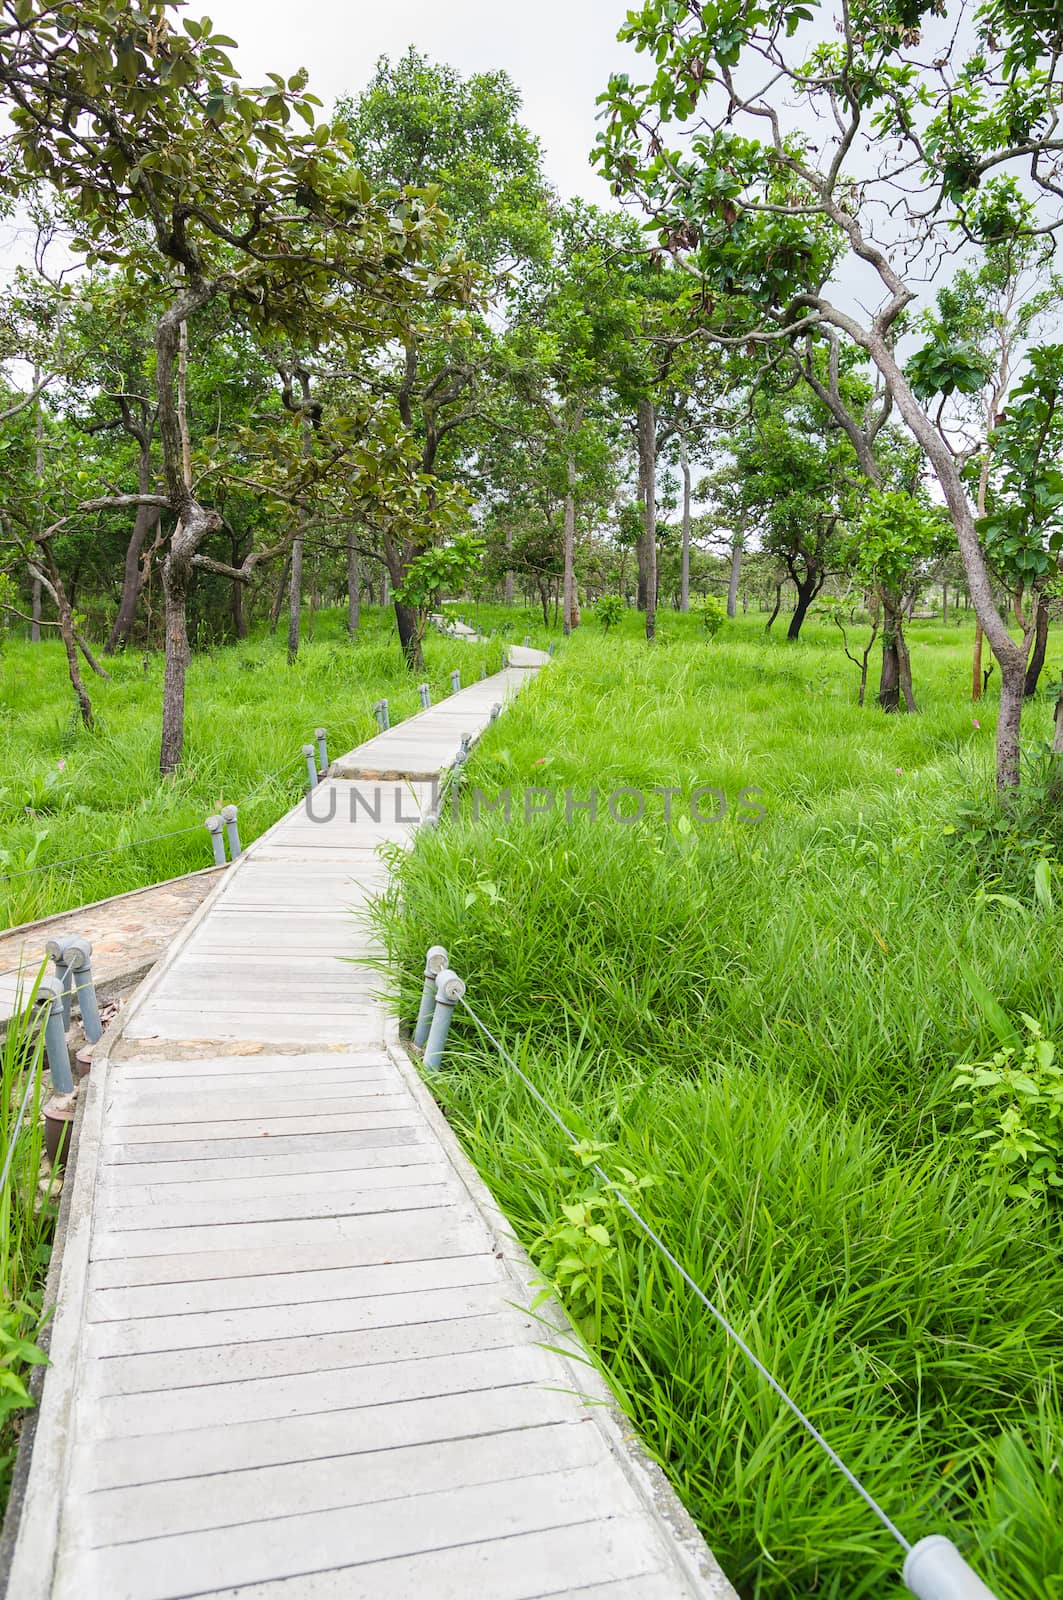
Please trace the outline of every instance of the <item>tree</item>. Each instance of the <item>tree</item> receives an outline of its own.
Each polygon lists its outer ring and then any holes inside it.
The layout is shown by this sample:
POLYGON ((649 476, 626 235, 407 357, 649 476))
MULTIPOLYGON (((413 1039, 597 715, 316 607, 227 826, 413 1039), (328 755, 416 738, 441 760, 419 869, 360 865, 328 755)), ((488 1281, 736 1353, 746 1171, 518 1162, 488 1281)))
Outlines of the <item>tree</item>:
POLYGON ((375 196, 327 124, 316 125, 314 97, 305 93, 305 73, 252 90, 241 85, 226 51, 234 42, 187 18, 178 32, 175 0, 109 0, 56 9, 45 0, 4 0, 0 9, 0 85, 12 123, 11 148, 2 183, 10 194, 46 181, 75 205, 86 262, 120 266, 128 281, 157 283, 166 303, 153 331, 164 493, 99 497, 81 509, 157 504, 175 518, 163 571, 166 611, 166 660, 160 771, 169 774, 180 762, 183 744, 189 586, 197 568, 245 581, 270 551, 254 551, 237 570, 205 556, 201 546, 222 524, 218 510, 202 501, 190 477, 179 390, 182 329, 214 302, 223 298, 236 318, 262 338, 282 334, 315 345, 332 339, 363 350, 408 336, 417 311, 431 298, 469 298, 470 275, 434 260, 443 223, 431 193, 375 196), (306 125, 306 132, 293 132, 293 116, 306 125))
POLYGON ((878 698, 882 710, 899 711, 916 712, 909 654, 903 631, 906 603, 926 581, 927 563, 941 548, 942 522, 940 515, 918 497, 906 492, 871 489, 865 498, 850 546, 850 569, 863 586, 873 588, 882 617, 882 670, 878 698))
MULTIPOLYGON (((976 254, 988 241, 974 204, 983 183, 1021 161, 1037 227, 1047 236, 1062 228, 1057 171, 1063 40, 1055 7, 986 0, 968 27, 957 27, 958 6, 939 0, 852 4, 843 10, 836 36, 804 26, 822 9, 814 0, 787 0, 751 8, 705 7, 690 0, 647 0, 628 20, 621 33, 656 63, 648 84, 617 74, 609 85, 599 159, 618 189, 647 208, 661 244, 704 288, 706 333, 716 339, 785 352, 814 344, 829 353, 827 400, 862 461, 871 448, 867 418, 856 416, 832 382, 842 345, 854 345, 871 359, 884 387, 884 411, 893 407, 927 456, 949 511, 976 612, 1002 671, 996 779, 1002 796, 1019 784, 1019 738, 1028 644, 1013 641, 997 603, 962 468, 898 360, 896 342, 923 275, 958 244, 976 254), (832 286, 843 256, 862 277, 862 291, 844 299, 832 286), (664 143, 668 124, 680 130, 672 147, 664 143)), ((1029 230, 1011 214, 995 212, 993 245, 1006 233, 1029 230)))

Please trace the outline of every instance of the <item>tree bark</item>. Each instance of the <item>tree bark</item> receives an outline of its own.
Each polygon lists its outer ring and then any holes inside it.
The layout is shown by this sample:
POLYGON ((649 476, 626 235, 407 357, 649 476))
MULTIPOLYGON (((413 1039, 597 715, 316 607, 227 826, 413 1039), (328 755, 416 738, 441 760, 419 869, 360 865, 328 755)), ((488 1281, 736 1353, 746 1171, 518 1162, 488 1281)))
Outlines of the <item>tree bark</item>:
MULTIPOLYGON (((289 582, 289 610, 287 652, 288 665, 293 665, 297 659, 300 639, 300 627, 303 581, 303 534, 301 525, 292 543, 289 582)), ((300 511, 300 523, 302 523, 302 515, 300 511)))
POLYGON ((884 711, 915 713, 917 709, 912 683, 910 657, 903 630, 903 603, 885 591, 882 596, 883 618, 882 663, 878 698, 880 706, 884 711))
POLYGON ((1022 702, 1021 687, 1025 673, 1026 651, 1012 639, 993 597, 991 580, 978 536, 973 510, 956 458, 915 397, 885 339, 876 336, 868 339, 866 348, 888 384, 899 413, 931 463, 948 506, 960 550, 971 600, 978 620, 1002 672, 1002 704, 997 726, 996 775, 998 793, 1003 797, 1020 786, 1020 752, 1019 737, 1022 702), (1018 683, 1017 712, 1009 699, 1009 715, 1004 717, 1003 695, 1013 696, 1018 683))
POLYGON ((41 638, 42 591, 40 578, 35 576, 32 581, 31 638, 31 643, 39 643, 41 638))
POLYGON ((1032 652, 1026 670, 1024 684, 1024 698, 1035 696, 1046 657, 1049 628, 1049 602, 1043 594, 1037 594, 1034 624, 1034 640, 1032 652))
MULTIPOLYGON (((141 505, 136 510, 133 530, 125 555, 122 589, 118 610, 104 646, 104 654, 110 655, 127 646, 131 637, 139 601, 146 575, 141 556, 146 539, 158 524, 162 513, 160 507, 141 505)), ((150 440, 141 443, 138 464, 138 493, 146 495, 151 492, 153 479, 150 440)))
MULTIPOLYGON (((679 451, 683 482, 683 497, 681 547, 681 562, 679 608, 682 613, 689 613, 691 521, 691 471, 685 438, 680 433, 679 440, 679 451)), ((728 614, 733 617, 734 613, 729 597, 728 614)))
POLYGON ((732 543, 730 571, 727 600, 727 616, 733 619, 736 615, 738 594, 743 552, 742 536, 736 534, 732 543))
POLYGON ((291 559, 290 549, 285 555, 275 596, 271 607, 270 618, 270 635, 275 635, 287 590, 291 559))
POLYGON ((191 552, 184 549, 187 538, 183 525, 179 524, 171 541, 171 550, 163 565, 163 583, 165 614, 165 657, 160 772, 165 777, 179 767, 183 751, 186 673, 190 652, 187 629, 187 602, 191 568, 191 552))
MULTIPOLYGON (((512 567, 507 566, 504 579, 503 601, 506 606, 512 606, 514 597, 514 575, 512 567)), ((511 554, 513 546, 513 533, 512 526, 507 525, 505 532, 505 546, 507 555, 511 554)))
POLYGON ((778 615, 781 608, 781 599, 783 586, 785 579, 776 582, 775 587, 775 598, 774 605, 765 627, 765 632, 769 633, 778 615))
POLYGON ((971 697, 973 702, 978 702, 981 698, 983 690, 982 665, 983 631, 980 622, 976 622, 972 661, 972 692, 971 697))
POLYGON ((360 625, 360 559, 353 528, 348 530, 346 551, 347 561, 348 616, 347 623, 349 636, 353 637, 358 633, 360 625))
POLYGON ((395 599, 394 607, 399 638, 406 664, 411 671, 424 672, 425 666, 416 609, 395 599))
POLYGON ((787 635, 788 642, 796 642, 799 638, 801 629, 811 606, 821 589, 825 580, 825 573, 818 569, 813 569, 802 579, 797 577, 795 573, 790 572, 797 590, 797 603, 788 628, 787 635))
POLYGON ((641 542, 643 555, 640 565, 640 587, 644 579, 645 595, 645 632, 647 641, 653 641, 656 633, 657 586, 656 555, 656 415, 654 403, 649 399, 639 400, 637 412, 639 469, 643 508, 643 534, 641 542))
POLYGON ((574 572, 575 514, 576 465, 574 456, 570 454, 567 461, 566 493, 564 507, 564 560, 563 583, 563 635, 570 636, 574 626, 575 577, 574 572))

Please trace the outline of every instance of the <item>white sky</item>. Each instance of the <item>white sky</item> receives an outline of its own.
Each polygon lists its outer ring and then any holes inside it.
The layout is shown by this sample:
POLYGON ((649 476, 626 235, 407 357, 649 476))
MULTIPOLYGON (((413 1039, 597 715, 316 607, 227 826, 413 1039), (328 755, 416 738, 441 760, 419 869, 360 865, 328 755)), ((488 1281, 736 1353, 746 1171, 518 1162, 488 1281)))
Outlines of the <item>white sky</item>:
POLYGON ((330 107, 337 97, 363 88, 381 54, 399 57, 411 43, 437 61, 452 65, 464 74, 501 67, 508 72, 524 96, 524 122, 543 141, 547 174, 565 198, 578 194, 607 205, 610 192, 587 162, 596 133, 595 98, 605 89, 612 70, 631 69, 636 58, 630 47, 617 44, 615 35, 628 10, 628 0, 389 0, 200 0, 193 0, 186 14, 196 18, 207 12, 217 28, 240 42, 235 63, 246 82, 258 82, 269 69, 290 76, 302 65, 310 71, 310 88, 330 107))

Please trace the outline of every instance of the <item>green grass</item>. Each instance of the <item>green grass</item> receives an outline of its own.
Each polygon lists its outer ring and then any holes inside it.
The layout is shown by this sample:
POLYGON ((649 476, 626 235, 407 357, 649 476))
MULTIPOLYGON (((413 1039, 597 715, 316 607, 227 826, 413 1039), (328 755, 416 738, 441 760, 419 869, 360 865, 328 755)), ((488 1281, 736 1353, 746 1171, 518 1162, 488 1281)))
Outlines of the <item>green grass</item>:
MULTIPOLYGON (((413 1015, 426 945, 445 944, 476 1008, 613 1174, 649 1175, 638 1202, 684 1263, 912 1539, 940 1530, 956 1538, 1003 1600, 1063 1597, 1063 1414, 1056 1373, 1063 1309, 1060 1210, 987 1186, 951 1087, 954 1066, 995 1048, 991 1024, 962 976, 964 963, 1011 1013, 1032 1012, 1063 1046, 1063 830, 1028 835, 1021 822, 979 856, 956 814, 991 804, 994 692, 976 709, 969 702, 970 631, 917 625, 911 637, 919 717, 891 717, 855 705, 856 676, 829 630, 812 626, 798 648, 765 637, 752 616, 705 645, 690 620, 662 615, 662 642, 647 651, 630 616, 606 641, 588 625, 476 749, 458 815, 421 838, 379 914, 413 1015), (564 818, 564 796, 656 785, 723 789, 732 809, 718 825, 665 825, 659 798, 637 826, 564 818), (505 786, 554 786, 556 812, 532 822, 472 816, 472 786, 492 795, 505 786), (738 821, 737 795, 751 785, 763 790, 764 821, 738 821), (1055 906, 1037 902, 1032 867, 1049 860, 1055 906)), ((611 1247, 576 1246, 589 1286, 556 1245, 563 1207, 596 1187, 543 1113, 466 1018, 457 1020, 447 1066, 433 1084, 472 1157, 535 1256, 558 1270, 614 1387, 744 1596, 856 1597, 900 1594, 899 1549, 610 1199, 601 1199, 611 1247)), ((1028 738, 1049 737, 1048 696, 1029 709, 1028 738)), ((1062 640, 1055 634, 1045 680, 1058 679, 1062 640)))
MULTIPOLYGON (((354 645, 347 640, 340 611, 317 614, 313 643, 303 643, 296 666, 287 667, 284 641, 263 631, 244 644, 195 655, 189 669, 186 760, 176 777, 160 783, 157 766, 162 676, 162 657, 132 653, 107 662, 111 683, 86 675, 98 719, 95 731, 87 733, 76 720, 61 647, 52 639, 35 646, 13 637, 0 642, 0 925, 9 926, 206 866, 213 860, 203 820, 226 802, 239 805, 241 838, 247 844, 299 800, 306 772, 300 749, 319 725, 328 728, 330 755, 341 754, 376 731, 370 707, 381 695, 389 698, 393 722, 421 709, 415 683, 402 662, 389 611, 365 610, 362 633, 354 645), (109 853, 68 866, 48 865, 96 852, 109 853), (190 830, 181 837, 143 843, 180 830, 190 830)), ((449 672, 459 666, 467 683, 478 677, 484 660, 492 672, 501 665, 504 635, 477 644, 428 634, 424 649, 435 700, 449 691, 449 672)), ((523 633, 534 632, 535 614, 518 611, 506 619, 523 633)))

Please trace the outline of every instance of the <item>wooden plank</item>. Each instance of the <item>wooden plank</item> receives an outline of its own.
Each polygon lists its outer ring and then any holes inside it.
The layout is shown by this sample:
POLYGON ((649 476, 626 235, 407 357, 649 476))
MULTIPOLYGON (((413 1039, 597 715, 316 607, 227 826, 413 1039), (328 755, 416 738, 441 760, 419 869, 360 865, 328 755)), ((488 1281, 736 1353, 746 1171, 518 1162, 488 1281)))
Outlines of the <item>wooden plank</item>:
POLYGON ((215 1481, 202 1478, 104 1491, 92 1497, 85 1521, 85 1543, 94 1546, 122 1543, 133 1526, 145 1539, 263 1520, 280 1506, 288 1517, 507 1479, 518 1461, 520 1475, 586 1466, 596 1455, 594 1435, 579 1425, 551 1423, 541 1428, 504 1432, 483 1438, 472 1451, 466 1441, 449 1441, 236 1472, 225 1476, 222 1496, 215 1481))
POLYGON ((602 1461, 592 1466, 526 1476, 518 1480, 438 1492, 361 1507, 343 1508, 113 1546, 83 1554, 78 1591, 58 1581, 57 1594, 106 1595, 109 1600, 177 1600, 190 1594, 304 1573, 309 1565, 325 1567, 356 1561, 360 1564, 450 1547, 477 1540, 486 1526, 497 1536, 555 1528, 587 1521, 598 1512, 605 1483, 617 1513, 632 1512, 638 1503, 617 1469, 602 1461))
POLYGON ((393 1327, 489 1313, 505 1302, 496 1283, 312 1303, 295 1311, 289 1306, 153 1317, 134 1322, 97 1323, 86 1326, 86 1350, 92 1358, 193 1348, 197 1345, 235 1344, 282 1338, 297 1330, 308 1338, 318 1333, 353 1332, 362 1329, 393 1327))
POLYGON ((488 1600, 595 1600, 677 1600, 687 1591, 677 1587, 674 1573, 664 1577, 657 1568, 662 1556, 643 1519, 630 1516, 584 1522, 542 1532, 492 1539, 489 1530, 482 1530, 479 1540, 454 1548, 379 1562, 369 1566, 310 1571, 299 1576, 227 1590, 230 1600, 410 1600, 413 1595, 437 1600, 469 1600, 472 1595, 488 1600))
MULTIPOLYGON (((271 1181, 304 1176, 326 1176, 330 1173, 399 1166, 409 1168, 427 1166, 438 1160, 438 1149, 422 1136, 422 1142, 397 1143, 376 1148, 322 1151, 313 1156, 301 1155, 282 1157, 266 1154, 248 1157, 190 1162, 132 1162, 108 1165, 102 1169, 101 1192, 117 1196, 132 1187, 166 1185, 172 1187, 259 1178, 267 1187, 271 1181)), ((407 1130, 395 1130, 396 1139, 407 1130)))
POLYGON ((264 1118, 251 1115, 221 1120, 208 1119, 190 1123, 155 1123, 123 1126, 115 1130, 124 1145, 193 1142, 209 1143, 230 1138, 263 1138, 319 1132, 341 1132, 384 1127, 407 1126, 416 1121, 416 1115, 400 1095, 379 1097, 346 1112, 308 1112, 305 1106, 294 1101, 290 1115, 272 1114, 264 1118))
POLYGON ((345 1184, 327 1192, 230 1198, 207 1201, 164 1202, 148 1206, 125 1206, 103 1203, 96 1205, 99 1226, 109 1233, 138 1232, 147 1227, 179 1233, 191 1228, 309 1218, 325 1218, 375 1212, 418 1210, 444 1205, 462 1193, 450 1170, 445 1167, 439 1182, 428 1181, 429 1168, 424 1183, 412 1182, 408 1173, 390 1186, 349 1187, 345 1184))
POLYGON ((193 1428, 220 1427, 330 1412, 337 1404, 347 1410, 506 1387, 518 1383, 544 1383, 548 1369, 543 1353, 528 1345, 437 1356, 368 1368, 350 1367, 186 1387, 176 1391, 155 1391, 147 1403, 142 1394, 95 1397, 85 1427, 100 1439, 121 1438, 193 1428))
POLYGON ((165 1254, 123 1255, 94 1259, 90 1274, 90 1287, 98 1288, 229 1279, 250 1276, 320 1271, 475 1254, 494 1248, 489 1234, 470 1209, 448 1208, 442 1211, 411 1214, 369 1215, 353 1220, 340 1237, 332 1224, 326 1237, 300 1241, 295 1251, 289 1242, 271 1242, 268 1230, 256 1245, 242 1236, 212 1251, 185 1252, 175 1248, 172 1239, 165 1254))
POLYGON ((187 1183, 158 1183, 115 1186, 105 1182, 100 1191, 104 1203, 113 1210, 138 1209, 144 1214, 157 1208, 181 1207, 191 1202, 200 1206, 235 1200, 275 1200, 295 1196, 365 1193, 401 1186, 452 1183, 453 1171, 437 1149, 434 1162, 426 1162, 279 1174, 256 1172, 246 1176, 203 1179, 192 1187, 187 1183))
POLYGON ((423 1137, 423 1122, 411 1110, 383 1120, 377 1119, 374 1126, 312 1131, 306 1133, 268 1136, 253 1130, 238 1135, 195 1140, 153 1140, 116 1142, 107 1148, 107 1161, 115 1165, 139 1163, 147 1161, 193 1163, 200 1160, 212 1161, 261 1155, 280 1156, 333 1153, 354 1148, 385 1148, 405 1139, 412 1143, 423 1137), (268 1146, 261 1141, 269 1137, 268 1146))
POLYGON ((506 1311, 433 1323, 317 1336, 310 1342, 297 1333, 283 1339, 235 1346, 223 1345, 112 1358, 95 1363, 86 1394, 141 1393, 215 1383, 238 1383, 248 1378, 293 1375, 354 1366, 367 1367, 436 1355, 491 1349, 531 1340, 541 1332, 532 1318, 506 1311))
POLYGON ((198 1094, 193 1103, 182 1103, 179 1097, 139 1098, 130 1103, 127 1096, 120 1095, 108 1105, 108 1118, 111 1128, 172 1126, 246 1120, 270 1122, 275 1118, 283 1122, 312 1108, 314 1114, 326 1116, 396 1109, 409 1104, 400 1081, 394 1073, 391 1078, 364 1083, 355 1093, 348 1085, 331 1086, 333 1091, 302 1095, 297 1088, 282 1097, 248 1091, 241 1097, 227 1098, 198 1094))
MULTIPOLYGON (((402 1446, 451 1439, 470 1440, 491 1433, 575 1420, 580 1414, 571 1397, 530 1385, 346 1411, 339 1407, 312 1416, 233 1425, 224 1429, 188 1429, 161 1435, 143 1435, 101 1443, 78 1431, 72 1459, 71 1488, 101 1489, 216 1475, 257 1467, 339 1456, 358 1450, 385 1451, 402 1446)), ((83 1595, 108 1595, 108 1590, 88 1588, 83 1595)))

